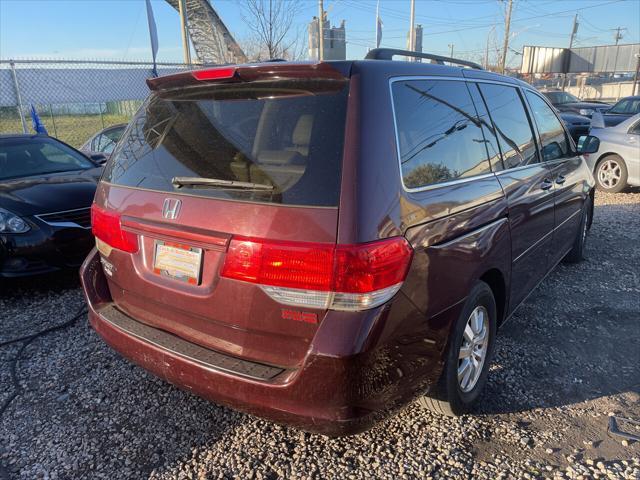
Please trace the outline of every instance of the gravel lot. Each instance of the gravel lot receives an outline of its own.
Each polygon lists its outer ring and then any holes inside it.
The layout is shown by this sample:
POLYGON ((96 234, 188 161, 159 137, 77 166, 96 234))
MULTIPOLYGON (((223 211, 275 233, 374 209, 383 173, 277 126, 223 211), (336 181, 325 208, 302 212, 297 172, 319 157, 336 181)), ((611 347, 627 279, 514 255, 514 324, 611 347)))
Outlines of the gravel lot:
MULTIPOLYGON (((560 265, 540 286, 501 331, 487 389, 477 414, 456 419, 441 418, 412 405, 368 432, 350 438, 330 439, 280 426, 209 403, 158 380, 106 348, 83 318, 72 326, 37 339, 24 350, 17 371, 24 391, 12 402, 0 420, 0 478, 151 478, 155 479, 184 478, 318 478, 608 478, 640 479, 640 444, 621 441, 607 434, 608 414, 640 419, 640 189, 628 193, 597 196, 594 223, 587 249, 588 260, 578 265, 560 265)), ((75 273, 3 284, 0 294, 0 342, 40 330, 70 318, 83 302, 75 273)), ((11 393, 10 361, 21 347, 19 343, 0 348, 0 406, 11 393)))

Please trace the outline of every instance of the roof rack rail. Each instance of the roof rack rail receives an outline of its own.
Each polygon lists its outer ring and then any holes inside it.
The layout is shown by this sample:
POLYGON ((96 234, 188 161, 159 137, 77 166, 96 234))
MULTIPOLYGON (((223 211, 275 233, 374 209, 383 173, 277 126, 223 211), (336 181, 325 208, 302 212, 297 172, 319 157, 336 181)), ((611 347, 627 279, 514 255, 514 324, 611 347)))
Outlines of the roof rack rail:
POLYGON ((382 48, 376 48, 369 51, 365 57, 365 59, 383 60, 392 60, 393 56, 408 56, 433 60, 440 64, 446 62, 469 67, 475 69, 484 70, 479 64, 469 61, 432 54, 398 49, 382 48))

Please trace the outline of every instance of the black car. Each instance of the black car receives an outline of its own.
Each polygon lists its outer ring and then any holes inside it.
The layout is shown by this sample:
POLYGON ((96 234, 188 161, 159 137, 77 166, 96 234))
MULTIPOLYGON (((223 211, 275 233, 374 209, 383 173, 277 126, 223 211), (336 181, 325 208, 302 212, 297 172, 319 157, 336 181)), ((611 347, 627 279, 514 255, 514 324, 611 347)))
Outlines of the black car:
POLYGON ((640 95, 638 96, 632 96, 626 97, 620 100, 604 113, 603 114, 604 123, 605 127, 609 127, 617 125, 634 115, 640 113, 640 95))
POLYGON ((571 112, 558 112, 559 115, 569 132, 574 141, 577 144, 579 137, 583 135, 588 135, 591 121, 590 118, 583 115, 576 114, 571 112))
POLYGON ((573 95, 569 93, 561 91, 545 91, 547 92, 542 92, 559 112, 568 112, 590 117, 596 111, 600 111, 601 113, 612 107, 608 104, 603 102, 586 102, 582 101, 573 95))
POLYGON ((0 135, 0 277, 16 277, 49 272, 68 267, 78 267, 94 244, 90 228, 90 208, 102 169, 96 162, 68 145, 51 137, 36 135, 0 135))

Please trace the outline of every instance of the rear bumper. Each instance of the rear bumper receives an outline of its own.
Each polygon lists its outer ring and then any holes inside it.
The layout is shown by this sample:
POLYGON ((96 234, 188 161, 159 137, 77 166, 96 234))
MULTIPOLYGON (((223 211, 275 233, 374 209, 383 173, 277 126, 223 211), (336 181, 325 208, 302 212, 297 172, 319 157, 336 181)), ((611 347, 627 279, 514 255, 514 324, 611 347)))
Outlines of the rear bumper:
POLYGON ((412 334, 390 316, 391 310, 406 323, 425 322, 404 295, 398 295, 392 305, 360 314, 360 318, 336 318, 333 324, 327 317, 318 331, 301 366, 295 370, 251 362, 209 350, 137 321, 119 311, 112 301, 97 253, 94 249, 81 268, 81 278, 89 306, 89 319, 92 326, 109 345, 125 357, 154 374, 180 387, 212 401, 275 421, 330 436, 354 434, 367 429, 394 409, 408 402, 436 381, 442 369, 442 351, 437 342, 412 334), (341 338, 353 337, 347 342, 335 339, 336 328, 341 338), (331 337, 323 329, 328 320, 331 337))

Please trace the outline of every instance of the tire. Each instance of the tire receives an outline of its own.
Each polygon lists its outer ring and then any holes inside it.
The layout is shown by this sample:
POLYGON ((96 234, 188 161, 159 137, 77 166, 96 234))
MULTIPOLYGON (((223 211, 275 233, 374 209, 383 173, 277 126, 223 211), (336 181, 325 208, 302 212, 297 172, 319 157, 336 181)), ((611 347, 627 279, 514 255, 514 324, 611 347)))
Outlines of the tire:
POLYGON ((603 192, 614 193, 622 192, 627 186, 628 172, 627 167, 623 159, 615 154, 605 156, 599 161, 596 166, 594 175, 596 180, 597 188, 603 192))
MULTIPOLYGON (((497 326, 496 305, 492 291, 486 283, 479 281, 472 289, 451 334, 445 365, 439 381, 427 395, 418 398, 418 404, 436 413, 453 417, 467 413, 472 409, 486 383, 489 367, 493 354, 497 326), (462 375, 462 382, 458 378, 458 369, 463 367, 466 360, 471 361, 471 356, 460 360, 461 347, 469 345, 468 333, 465 337, 465 330, 468 322, 472 322, 472 317, 477 312, 481 312, 486 319, 486 323, 482 322, 487 336, 482 364, 479 368, 479 372, 469 380, 464 389, 465 375, 462 375)), ((478 351, 477 347, 472 347, 471 351, 478 351)), ((482 336, 478 335, 476 339, 482 336)))
POLYGON ((584 253, 589 230, 592 220, 591 216, 593 211, 592 206, 592 199, 589 195, 583 205, 580 226, 573 244, 572 248, 563 260, 568 263, 577 263, 585 259, 584 253))

